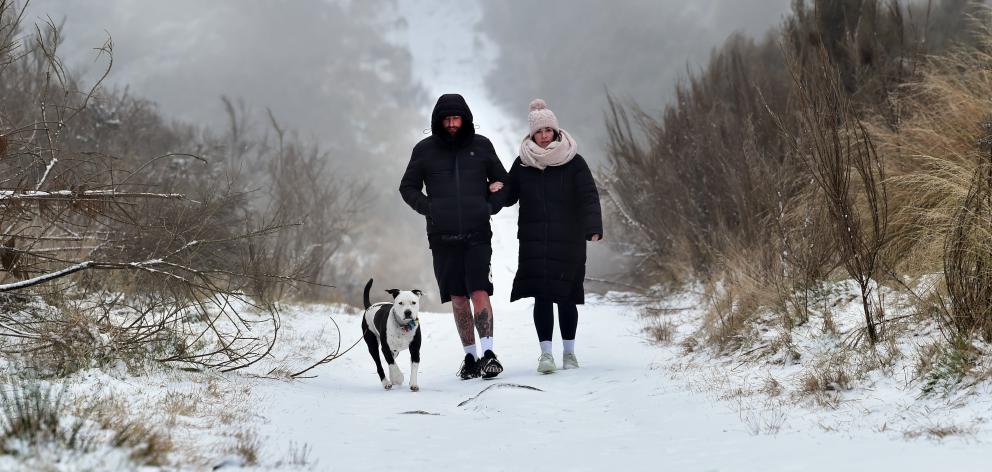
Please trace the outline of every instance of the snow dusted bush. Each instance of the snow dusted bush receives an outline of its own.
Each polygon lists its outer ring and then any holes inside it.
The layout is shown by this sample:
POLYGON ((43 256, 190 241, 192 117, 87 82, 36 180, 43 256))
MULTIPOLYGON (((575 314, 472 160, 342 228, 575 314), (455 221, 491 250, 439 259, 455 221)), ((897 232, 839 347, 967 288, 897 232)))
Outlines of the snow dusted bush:
POLYGON ((64 373, 95 365, 140 364, 142 359, 229 370, 240 369, 261 359, 275 342, 279 319, 273 303, 282 297, 314 295, 313 287, 327 287, 329 261, 347 237, 363 198, 360 186, 336 183, 324 153, 302 144, 271 119, 276 138, 246 133, 231 103, 231 131, 218 134, 169 123, 150 102, 100 87, 112 64, 113 43, 109 40, 98 51, 105 68, 95 84, 83 85, 59 55, 61 29, 51 21, 23 29, 23 5, 0 0, 0 102, 5 104, 0 126, 4 156, 0 166, 0 266, 0 292, 18 292, 35 298, 35 308, 0 313, 0 343, 6 354, 34 353, 47 371, 64 373), (259 202, 250 193, 258 187, 273 190, 259 202))
POLYGON ((5 469, 17 463, 26 469, 61 469, 58 465, 70 463, 98 469, 129 469, 144 465, 167 465, 167 456, 171 449, 171 442, 167 437, 137 423, 121 420, 107 413, 96 399, 84 401, 81 406, 75 405, 67 395, 65 388, 22 380, 15 380, 0 386, 0 447, 7 457, 0 458, 0 463, 5 469))
POLYGON ((657 119, 632 106, 612 100, 608 118, 610 167, 603 176, 613 217, 627 230, 617 234, 623 249, 642 259, 634 274, 682 288, 697 282, 707 284, 708 320, 695 338, 725 353, 747 352, 765 342, 755 326, 787 331, 808 322, 815 312, 823 321, 825 335, 833 336, 831 313, 815 305, 824 301, 821 288, 846 277, 857 281, 861 289, 864 326, 839 331, 851 345, 863 339, 879 345, 858 362, 855 370, 883 369, 901 355, 883 330, 897 326, 881 293, 894 288, 913 298, 934 301, 917 306, 927 314, 913 321, 922 324, 932 315, 948 333, 947 339, 992 338, 992 216, 992 144, 987 103, 992 37, 987 26, 989 10, 972 1, 944 2, 927 7, 901 2, 866 1, 853 6, 839 2, 795 3, 780 32, 761 42, 733 35, 713 56, 708 66, 676 87, 676 100, 657 119), (937 282, 914 284, 937 276, 937 282))

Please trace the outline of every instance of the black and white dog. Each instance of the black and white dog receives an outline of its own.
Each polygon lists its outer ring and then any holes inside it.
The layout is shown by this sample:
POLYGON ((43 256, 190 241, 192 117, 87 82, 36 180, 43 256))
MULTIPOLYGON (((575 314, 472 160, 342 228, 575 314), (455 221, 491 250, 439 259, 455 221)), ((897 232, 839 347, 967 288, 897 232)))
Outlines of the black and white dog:
POLYGON ((369 296, 373 281, 371 277, 364 289, 363 300, 365 309, 362 325, 363 336, 376 365, 378 374, 384 388, 389 390, 395 385, 403 385, 403 375, 395 362, 398 353, 409 348, 411 360, 410 387, 411 391, 418 391, 417 374, 420 358, 421 334, 419 323, 419 302, 422 292, 418 290, 403 291, 396 289, 385 290, 393 297, 393 303, 383 302, 371 304, 369 296), (389 368, 389 379, 387 380, 378 354, 379 346, 389 368))

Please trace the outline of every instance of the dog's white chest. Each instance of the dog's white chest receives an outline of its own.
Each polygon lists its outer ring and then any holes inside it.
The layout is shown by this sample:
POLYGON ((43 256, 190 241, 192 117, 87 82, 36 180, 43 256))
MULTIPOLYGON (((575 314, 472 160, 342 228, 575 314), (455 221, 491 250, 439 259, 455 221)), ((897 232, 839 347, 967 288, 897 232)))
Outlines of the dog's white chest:
POLYGON ((376 313, 385 305, 389 303, 377 303, 369 308, 365 313, 365 317, 370 331, 373 332, 380 342, 384 340, 394 355, 401 351, 406 350, 415 337, 418 325, 414 324, 410 329, 405 329, 395 321, 394 314, 391 309, 386 315, 387 317, 385 324, 385 333, 380 332, 375 319, 376 313))
POLYGON ((415 336, 416 328, 405 330, 400 326, 395 323, 388 323, 386 336, 387 342, 394 354, 407 349, 415 336))

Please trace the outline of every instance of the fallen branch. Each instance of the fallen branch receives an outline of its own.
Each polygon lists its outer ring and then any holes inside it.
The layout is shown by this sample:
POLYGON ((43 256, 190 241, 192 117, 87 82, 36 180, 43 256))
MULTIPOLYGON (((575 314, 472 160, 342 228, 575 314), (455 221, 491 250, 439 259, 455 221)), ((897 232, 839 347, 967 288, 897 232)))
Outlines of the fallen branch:
POLYGON ((543 392, 543 390, 538 388, 526 385, 509 383, 498 383, 487 387, 472 397, 463 401, 456 406, 461 407, 478 398, 484 393, 489 390, 495 388, 516 388, 543 392))

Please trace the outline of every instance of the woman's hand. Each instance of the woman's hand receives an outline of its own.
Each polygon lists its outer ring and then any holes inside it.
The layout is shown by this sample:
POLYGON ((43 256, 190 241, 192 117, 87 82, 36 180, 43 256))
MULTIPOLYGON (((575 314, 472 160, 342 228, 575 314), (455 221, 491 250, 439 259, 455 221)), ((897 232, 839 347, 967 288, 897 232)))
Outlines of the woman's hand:
POLYGON ((598 241, 601 239, 601 235, 599 234, 593 234, 590 239, 592 241, 598 241))
POLYGON ((489 185, 489 192, 494 193, 498 191, 503 188, 503 183, 498 181, 495 181, 489 185))

